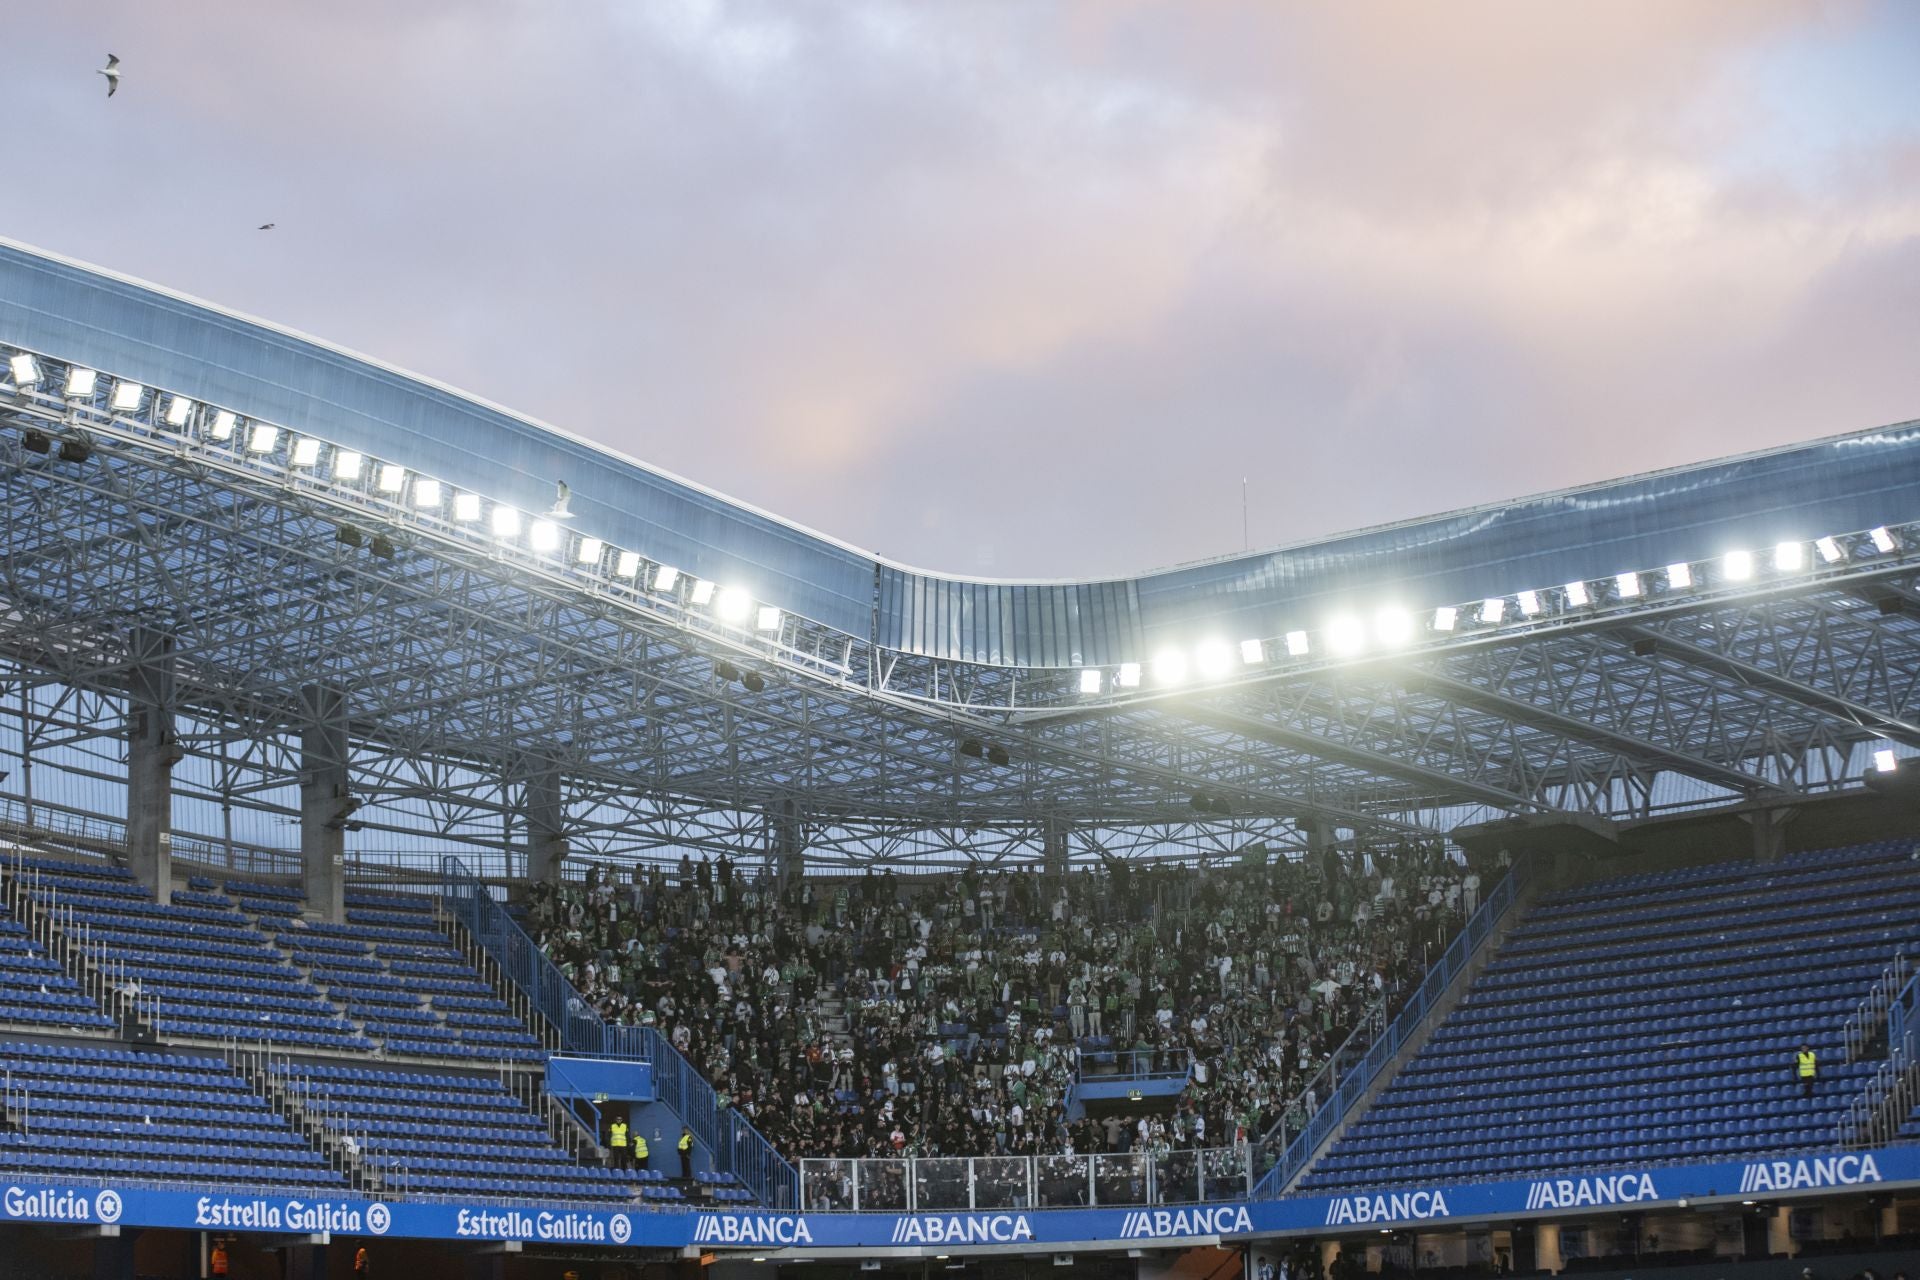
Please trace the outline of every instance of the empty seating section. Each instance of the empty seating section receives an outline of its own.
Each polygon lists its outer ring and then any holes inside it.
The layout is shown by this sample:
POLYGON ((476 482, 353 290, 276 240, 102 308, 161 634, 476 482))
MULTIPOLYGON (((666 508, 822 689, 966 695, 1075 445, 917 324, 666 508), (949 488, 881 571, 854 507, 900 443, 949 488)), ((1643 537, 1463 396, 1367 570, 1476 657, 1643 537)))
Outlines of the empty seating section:
POLYGON ((178 892, 170 905, 160 906, 125 870, 108 865, 29 859, 25 863, 37 902, 69 912, 69 930, 84 928, 105 944, 111 958, 122 963, 143 997, 154 999, 155 1027, 164 1035, 268 1041, 284 1046, 364 1050, 372 1047, 311 984, 285 962, 260 933, 224 896, 189 887, 178 892))
POLYGON ((178 1180, 244 1189, 277 1188, 340 1189, 346 1179, 220 1058, 86 1046, 4 1043, 0 1052, 14 1092, 12 1123, 0 1135, 0 1157, 8 1168, 54 1177, 178 1180))
POLYGON ((356 1141, 370 1167, 378 1169, 389 1192, 404 1194, 446 1194, 623 1203, 634 1198, 631 1185, 641 1179, 618 1171, 577 1163, 554 1144, 544 1123, 494 1080, 460 1075, 409 1073, 326 1064, 278 1068, 295 1094, 308 1100, 330 1130, 356 1141))
POLYGON ((115 1024, 60 966, 29 935, 27 927, 0 907, 0 1021, 43 1027, 48 1030, 76 1029, 111 1030, 115 1024))
POLYGON ((1535 1174, 1685 1159, 1723 1159, 1832 1145, 1839 1119, 1875 1064, 1844 1062, 1842 1024, 1897 951, 1920 951, 1920 869, 1910 841, 1792 856, 1772 864, 1732 863, 1632 876, 1563 891, 1543 899, 1505 942, 1452 1015, 1300 1183, 1300 1190, 1535 1174), (1810 1100, 1792 1078, 1793 1055, 1804 1041, 1819 1053, 1819 1081, 1810 1100))

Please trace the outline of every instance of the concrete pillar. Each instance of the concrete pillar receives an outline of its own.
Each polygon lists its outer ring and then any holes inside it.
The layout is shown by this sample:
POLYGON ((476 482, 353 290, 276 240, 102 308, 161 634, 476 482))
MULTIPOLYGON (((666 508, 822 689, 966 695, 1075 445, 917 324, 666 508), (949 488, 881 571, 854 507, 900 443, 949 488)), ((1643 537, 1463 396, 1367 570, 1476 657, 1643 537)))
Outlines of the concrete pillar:
POLYGON ((527 838, 528 877, 534 882, 557 878, 568 853, 562 780, 559 771, 548 762, 540 761, 534 764, 523 780, 527 838))
POLYGON ((1043 871, 1050 877, 1064 877, 1068 869, 1068 834, 1071 824, 1057 815, 1048 814, 1044 821, 1043 836, 1043 871))
POLYGON ((128 677, 129 689, 127 835, 129 868, 163 905, 170 901, 171 771, 181 754, 174 738, 173 710, 175 703, 173 641, 169 634, 141 626, 129 633, 132 663, 128 677))
POLYGON ((1783 857, 1786 851, 1785 828, 1798 812, 1794 808, 1783 808, 1759 810, 1746 815, 1752 834, 1752 851, 1754 860, 1763 863, 1771 863, 1783 857))
POLYGON ((1336 882, 1340 877, 1342 869, 1334 839, 1334 828, 1325 819, 1314 818, 1300 820, 1298 826, 1306 837, 1309 865, 1319 868, 1330 884, 1336 882))
POLYGON ((804 876, 806 846, 804 826, 798 808, 792 799, 783 800, 773 820, 773 848, 774 870, 778 883, 784 885, 796 882, 804 876))
POLYGON ((343 922, 345 867, 344 839, 347 822, 359 805, 349 794, 349 744, 342 693, 328 686, 310 685, 302 689, 303 719, 301 741, 300 823, 303 885, 310 909, 329 922, 343 922))
POLYGON ((92 1254, 92 1280, 135 1280, 135 1245, 140 1233, 138 1229, 124 1229, 115 1235, 104 1235, 94 1238, 92 1254))

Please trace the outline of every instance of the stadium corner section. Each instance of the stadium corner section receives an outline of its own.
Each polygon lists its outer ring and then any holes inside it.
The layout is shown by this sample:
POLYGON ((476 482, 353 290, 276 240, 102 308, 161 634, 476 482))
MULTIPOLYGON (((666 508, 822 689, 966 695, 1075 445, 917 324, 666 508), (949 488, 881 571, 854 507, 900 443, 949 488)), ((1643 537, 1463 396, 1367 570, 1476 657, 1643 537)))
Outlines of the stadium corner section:
POLYGON ((747 1209, 588 1209, 250 1195, 242 1193, 66 1185, 22 1179, 0 1188, 0 1222, 266 1233, 305 1232, 428 1240, 501 1242, 696 1252, 744 1250, 764 1255, 813 1256, 840 1250, 891 1256, 1138 1247, 1149 1241, 1181 1247, 1263 1237, 1337 1236, 1353 1232, 1539 1219, 1615 1206, 1649 1209, 1712 1206, 1763 1197, 1801 1200, 1920 1187, 1920 1145, 1716 1163, 1606 1169, 1554 1177, 1175 1206, 1007 1209, 896 1213, 797 1213, 747 1209))

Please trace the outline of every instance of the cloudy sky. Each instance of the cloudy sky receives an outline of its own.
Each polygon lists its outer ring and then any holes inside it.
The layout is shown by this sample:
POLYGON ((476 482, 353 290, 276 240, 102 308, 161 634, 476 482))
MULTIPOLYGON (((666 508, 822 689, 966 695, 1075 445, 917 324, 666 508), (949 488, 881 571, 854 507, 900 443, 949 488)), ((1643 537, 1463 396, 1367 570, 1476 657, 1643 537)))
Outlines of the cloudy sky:
POLYGON ((10 14, 0 101, 11 161, 0 185, 0 232, 292 326, 473 391, 897 560, 957 572, 1039 577, 1129 571, 1240 550, 1244 476, 1256 546, 1920 416, 1920 5, 1852 3, 1151 3, 802 3, 797 0, 328 0, 324 2, 62 0, 10 14), (110 49, 124 60, 123 90, 109 103, 94 72, 110 49))

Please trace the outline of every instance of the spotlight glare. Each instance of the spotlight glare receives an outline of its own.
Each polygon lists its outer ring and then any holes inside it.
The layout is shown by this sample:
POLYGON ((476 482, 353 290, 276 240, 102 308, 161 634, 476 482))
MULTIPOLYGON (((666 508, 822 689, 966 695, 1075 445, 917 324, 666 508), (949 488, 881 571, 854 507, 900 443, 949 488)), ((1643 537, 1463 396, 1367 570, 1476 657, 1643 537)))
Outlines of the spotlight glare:
POLYGON ((1532 590, 1524 590, 1517 594, 1516 601, 1520 614, 1524 617, 1530 618, 1536 615, 1541 610, 1537 593, 1532 590))
POLYGON ((1290 656, 1299 657, 1308 655, 1310 651, 1310 639, 1307 632, 1297 630, 1286 633, 1286 647, 1290 656))
POLYGON ((1873 752, 1874 767, 1877 771, 1883 773, 1891 773, 1896 771, 1898 767, 1898 760, 1894 752, 1890 749, 1881 748, 1873 752))
POLYGON ((1411 641, 1414 629, 1412 616, 1405 610, 1397 607, 1389 606, 1376 611, 1374 623, 1375 634, 1382 643, 1389 646, 1401 645, 1411 641))
POLYGON ((1779 543, 1773 550, 1773 567, 1777 572, 1797 572, 1804 567, 1806 560, 1806 549, 1803 543, 1795 541, 1779 543))
POLYGON ((1195 664, 1201 677, 1208 680, 1217 680, 1229 675, 1234 663, 1232 651, 1224 641, 1210 639, 1200 644, 1196 650, 1195 664))
POLYGON ((442 501, 442 485, 440 481, 428 478, 420 478, 415 480, 412 494, 414 505, 419 508, 429 508, 438 507, 442 501))
POLYGON ((1125 688, 1136 688, 1141 682, 1141 665, 1137 663, 1122 663, 1118 669, 1115 682, 1118 687, 1125 688))
POLYGON ((1083 694, 1099 694, 1102 690, 1102 673, 1097 669, 1090 668, 1081 670, 1079 677, 1079 691, 1083 694))
POLYGON ((1633 571, 1619 573, 1615 580, 1618 594, 1621 599, 1633 599, 1639 597, 1642 593, 1640 575, 1633 571))
POLYGON ((1844 552, 1837 540, 1831 536, 1823 536, 1816 541, 1815 545, 1823 561, 1829 564, 1837 562, 1843 558, 1844 552))
POLYGON ((1873 546, 1881 553, 1889 553, 1895 550, 1896 544, 1892 535, 1886 527, 1882 526, 1871 530, 1869 536, 1873 546))
POLYGON ((1667 584, 1670 589, 1687 589, 1693 585, 1693 576, 1690 564, 1686 562, 1677 562, 1666 567, 1667 584))
POLYGON ((483 505, 481 497, 476 494, 463 492, 455 495, 453 506, 454 519, 465 522, 477 521, 482 517, 483 505))
POLYGON ((603 540, 591 537, 582 537, 576 549, 576 563, 584 565, 596 564, 602 557, 605 547, 603 540))
POLYGON ((660 592, 665 592, 673 589, 680 575, 678 570, 672 566, 660 565, 654 572, 652 583, 653 590, 660 592))
POLYGON ((753 607, 752 600, 748 593, 737 588, 729 587, 718 590, 714 606, 717 616, 723 621, 730 623, 740 623, 745 621, 753 607))
POLYGON ((558 526, 547 520, 534 520, 529 527, 529 541, 533 550, 540 553, 551 553, 558 549, 560 538, 558 526))
POLYGON ((289 464, 293 466, 311 467, 317 464, 321 449, 321 441, 310 436, 297 439, 290 452, 289 464))
POLYGON ((707 605, 712 599, 715 592, 715 585, 712 581, 703 579, 694 579, 692 586, 690 598, 693 605, 707 605))
POLYGON ((255 454, 266 454, 272 452, 276 445, 279 429, 274 425, 262 423, 255 423, 250 430, 247 445, 248 452, 255 454))
POLYGON ((1457 623, 1457 608, 1450 606, 1443 606, 1435 609, 1433 615, 1432 627, 1435 632, 1453 632, 1457 623))
POLYGON ((377 490, 383 493, 398 494, 404 488, 406 476, 405 468, 397 464, 387 463, 380 466, 377 478, 377 490))
POLYGON ((113 390, 110 403, 113 410, 120 412, 131 412, 138 409, 145 389, 142 384, 122 380, 116 383, 113 390))
POLYGON ((65 381, 64 392, 66 396, 74 398, 89 398, 94 394, 97 381, 97 373, 93 370, 75 366, 70 367, 65 381))
POLYGON ((365 464, 364 455, 356 451, 340 450, 334 456, 332 472, 333 478, 338 481, 356 481, 361 477, 365 464))
POLYGON ((641 559, 637 552, 626 550, 621 550, 616 558, 615 571, 616 576, 631 579, 637 577, 641 564, 641 559))
POLYGON ((1590 595, 1586 581, 1574 581, 1566 584, 1563 589, 1568 605, 1574 607, 1584 607, 1590 603, 1590 595))
POLYGON ((163 418, 168 426, 179 428, 186 425, 194 406, 194 401, 175 395, 169 401, 163 418))
POLYGON ((24 387, 36 384, 41 380, 41 373, 37 361, 29 353, 18 353, 11 357, 9 363, 12 377, 17 387, 24 387))
POLYGON ((516 509, 502 505, 496 505, 492 510, 490 523, 493 535, 505 539, 517 536, 520 530, 520 514, 516 509))
POLYGON ((1753 558, 1751 552, 1743 550, 1735 550, 1727 553, 1724 558, 1724 573, 1728 580, 1735 581, 1744 581, 1752 577, 1754 570, 1753 558))
POLYGON ((1170 648, 1162 650, 1153 657, 1151 665, 1155 682, 1163 684, 1175 684, 1183 682, 1188 676, 1188 660, 1184 652, 1170 648))
POLYGON ((1505 602, 1503 598, 1486 598, 1481 605, 1478 616, 1479 621, 1484 624, 1498 624, 1503 620, 1505 613, 1505 602))
POLYGON ((1242 662, 1248 665, 1258 665, 1264 661, 1264 649, 1261 641, 1257 639, 1246 639, 1240 643, 1240 653, 1242 662))
POLYGON ((1358 618, 1350 615, 1342 615, 1332 620, 1327 627, 1327 638, 1330 649, 1337 655, 1352 655, 1364 648, 1366 641, 1365 628, 1358 618))
POLYGON ((765 632, 776 632, 780 630, 782 625, 782 611, 776 607, 764 605, 758 608, 756 620, 756 629, 765 632))

